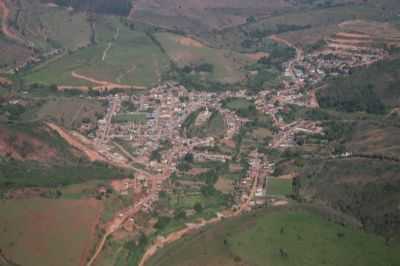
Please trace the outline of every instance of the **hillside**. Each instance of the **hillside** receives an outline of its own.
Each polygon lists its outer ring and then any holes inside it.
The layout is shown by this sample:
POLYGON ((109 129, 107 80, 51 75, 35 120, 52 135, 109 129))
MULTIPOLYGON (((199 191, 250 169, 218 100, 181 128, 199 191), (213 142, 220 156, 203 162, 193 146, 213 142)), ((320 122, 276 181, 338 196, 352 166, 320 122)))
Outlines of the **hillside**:
POLYGON ((203 265, 318 265, 347 265, 351 266, 362 265, 395 265, 400 261, 396 251, 396 245, 387 248, 382 238, 362 232, 348 225, 341 226, 332 222, 333 213, 304 208, 283 209, 260 210, 237 219, 225 221, 188 236, 160 250, 146 265, 170 266, 177 265, 188 265, 192 266, 203 265))
POLYGON ((117 170, 102 163, 92 163, 82 154, 68 145, 59 135, 52 131, 46 126, 40 123, 30 124, 9 125, 2 123, 0 131, 0 190, 7 190, 17 187, 54 187, 84 182, 93 179, 107 179, 111 177, 119 177, 124 175, 123 171, 117 170))

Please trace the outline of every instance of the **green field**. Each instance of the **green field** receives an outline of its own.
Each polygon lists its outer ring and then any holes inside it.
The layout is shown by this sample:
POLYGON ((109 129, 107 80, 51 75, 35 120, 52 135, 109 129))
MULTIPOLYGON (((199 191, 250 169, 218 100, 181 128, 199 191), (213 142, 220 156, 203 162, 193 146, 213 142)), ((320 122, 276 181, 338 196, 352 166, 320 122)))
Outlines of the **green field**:
POLYGON ((90 38, 91 32, 86 13, 69 11, 64 8, 44 6, 39 0, 22 0, 18 1, 21 9, 19 9, 18 18, 16 22, 21 33, 23 33, 23 37, 33 43, 34 46, 45 51, 51 48, 62 48, 74 50, 80 47, 87 46, 90 42, 90 38))
POLYGON ((30 199, 28 200, 6 200, 0 201, 0 225, 1 231, 0 248, 7 259, 12 261, 17 265, 44 266, 72 266, 81 265, 92 249, 93 241, 95 242, 94 227, 97 222, 101 209, 101 205, 100 201, 92 200, 59 200, 37 199, 30 199))
POLYGON ((242 109, 247 109, 255 105, 252 102, 243 98, 228 98, 230 99, 226 99, 223 103, 224 107, 230 109, 234 111, 238 111, 242 109))
POLYGON ((245 77, 243 67, 251 63, 252 61, 248 56, 231 51, 212 48, 205 45, 193 39, 169 33, 157 33, 156 37, 166 51, 171 60, 175 62, 179 67, 190 66, 194 66, 204 64, 209 64, 213 66, 211 73, 205 73, 203 72, 199 74, 202 78, 206 78, 210 80, 226 83, 234 83, 240 81, 245 77))
POLYGON ((147 121, 146 113, 134 112, 130 113, 119 114, 114 117, 112 121, 114 123, 126 123, 131 122, 143 124, 144 123, 147 121))
POLYGON ((211 115, 205 123, 201 125, 196 125, 196 120, 198 116, 203 110, 197 110, 188 117, 183 124, 183 129, 185 133, 188 137, 220 137, 224 135, 226 127, 224 119, 221 113, 217 111, 213 110, 211 115))
POLYGON ((89 47, 80 49, 75 52, 70 53, 57 60, 46 65, 37 67, 27 73, 24 77, 28 83, 36 83, 53 84, 75 86, 95 86, 95 84, 83 79, 80 79, 72 76, 72 72, 100 81, 106 81, 120 84, 124 84, 138 86, 151 86, 159 82, 163 73, 168 70, 169 66, 168 58, 164 55, 159 47, 144 32, 132 30, 122 23, 117 18, 111 17, 99 17, 96 29, 96 44, 89 47))
POLYGON ((292 180, 282 179, 274 178, 272 177, 268 179, 268 181, 267 194, 271 196, 282 195, 282 196, 286 196, 292 193, 292 180))
POLYGON ((96 123, 97 119, 97 116, 103 116, 106 108, 98 101, 78 98, 74 98, 66 97, 64 98, 61 97, 57 98, 51 99, 38 108, 37 112, 32 112, 32 109, 29 114, 23 114, 26 118, 42 120, 50 120, 55 121, 61 125, 68 128, 78 128, 81 124, 83 120, 87 120, 96 123))
POLYGON ((278 266, 305 265, 310 266, 314 265, 343 266, 394 266, 400 264, 400 256, 397 251, 400 245, 386 246, 383 238, 354 229, 348 226, 340 226, 310 211, 302 210, 274 209, 260 211, 215 225, 187 237, 164 248, 148 261, 147 266, 180 265, 192 266, 203 265, 221 266, 228 265, 273 265, 278 266))

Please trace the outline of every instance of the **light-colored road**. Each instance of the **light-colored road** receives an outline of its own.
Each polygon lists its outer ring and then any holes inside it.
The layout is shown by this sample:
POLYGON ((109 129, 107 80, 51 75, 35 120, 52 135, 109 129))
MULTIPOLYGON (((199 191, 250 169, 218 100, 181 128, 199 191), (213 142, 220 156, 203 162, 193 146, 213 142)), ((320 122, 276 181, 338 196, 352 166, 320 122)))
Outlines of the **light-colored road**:
POLYGON ((85 145, 78 139, 69 133, 68 131, 61 127, 53 123, 46 123, 49 128, 55 131, 66 141, 73 147, 84 153, 89 159, 91 161, 106 161, 106 160, 100 153, 95 150, 90 148, 85 145))
POLYGON ((204 226, 217 223, 224 219, 236 217, 249 210, 250 206, 250 203, 253 199, 257 188, 258 180, 260 172, 258 168, 256 175, 253 180, 252 187, 250 191, 248 199, 240 205, 240 207, 237 211, 224 214, 220 213, 217 214, 217 217, 207 220, 202 219, 199 223, 194 223, 186 224, 186 227, 170 234, 164 238, 158 240, 147 249, 142 258, 138 266, 145 266, 146 262, 153 256, 154 256, 159 249, 180 239, 186 235, 204 227, 204 226))
POLYGON ((91 266, 95 261, 101 252, 107 240, 107 238, 120 228, 123 224, 128 218, 133 216, 139 212, 144 204, 148 203, 151 199, 151 195, 148 195, 133 206, 133 207, 126 210, 122 212, 118 212, 111 222, 108 224, 104 234, 99 243, 94 254, 93 255, 86 265, 87 266, 91 266))

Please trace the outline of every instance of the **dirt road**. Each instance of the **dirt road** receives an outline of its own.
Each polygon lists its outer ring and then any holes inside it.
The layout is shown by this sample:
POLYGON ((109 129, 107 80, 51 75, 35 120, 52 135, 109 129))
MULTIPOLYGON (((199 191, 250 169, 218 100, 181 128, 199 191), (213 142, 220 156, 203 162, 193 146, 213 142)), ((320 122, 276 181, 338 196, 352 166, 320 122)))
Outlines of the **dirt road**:
POLYGON ((241 204, 239 209, 235 212, 228 212, 224 214, 220 213, 217 214, 217 217, 207 220, 202 219, 199 223, 194 223, 186 224, 186 227, 182 229, 172 233, 165 237, 158 240, 147 249, 142 258, 138 266, 145 266, 146 262, 153 256, 155 255, 157 251, 166 245, 170 244, 195 231, 202 228, 207 225, 214 224, 221 221, 225 219, 236 217, 249 210, 250 204, 255 194, 257 188, 258 176, 254 178, 249 198, 243 203, 241 204))
POLYGON ((297 62, 303 61, 304 59, 304 51, 288 41, 278 36, 274 35, 273 35, 269 37, 271 38, 270 39, 278 43, 280 43, 292 48, 296 50, 296 58, 292 59, 294 60, 289 61, 288 68, 289 71, 293 77, 295 77, 294 64, 297 62))
POLYGON ((0 0, 0 8, 2 16, 1 26, 2 30, 5 36, 9 38, 20 42, 24 42, 21 38, 17 36, 17 35, 13 30, 8 27, 8 22, 10 15, 10 9, 8 8, 5 0, 0 0))
POLYGON ((53 123, 46 123, 49 128, 55 131, 66 141, 72 146, 82 152, 87 156, 90 161, 106 161, 106 159, 99 153, 93 149, 90 148, 83 144, 79 139, 75 137, 62 127, 58 126, 53 123))
POLYGON ((140 90, 147 89, 147 87, 141 86, 130 85, 115 83, 108 81, 104 81, 95 79, 95 78, 82 75, 72 70, 71 75, 75 78, 90 82, 94 84, 94 86, 81 86, 65 85, 61 85, 57 86, 58 90, 70 90, 74 89, 75 90, 88 91, 90 87, 91 89, 99 91, 103 91, 115 89, 135 89, 140 90))
POLYGON ((76 72, 74 71, 70 74, 75 78, 83 80, 88 81, 97 85, 109 88, 110 89, 116 88, 127 89, 131 88, 133 86, 122 84, 113 83, 108 81, 104 81, 98 80, 94 78, 79 74, 76 72))
POLYGON ((151 195, 149 195, 141 200, 133 206, 133 207, 121 212, 119 212, 107 226, 105 233, 102 238, 97 247, 95 252, 91 258, 86 265, 87 266, 91 266, 97 258, 103 249, 108 237, 118 230, 128 218, 133 216, 141 210, 142 206, 151 200, 151 195))

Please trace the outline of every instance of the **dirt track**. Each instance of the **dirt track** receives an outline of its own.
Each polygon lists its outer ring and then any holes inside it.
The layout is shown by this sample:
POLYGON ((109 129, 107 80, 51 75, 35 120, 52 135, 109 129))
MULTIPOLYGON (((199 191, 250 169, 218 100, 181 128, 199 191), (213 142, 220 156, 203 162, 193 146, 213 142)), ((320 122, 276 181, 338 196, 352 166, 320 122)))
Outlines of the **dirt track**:
POLYGON ((106 159, 96 151, 85 146, 80 140, 73 136, 66 130, 52 123, 47 123, 48 127, 53 130, 57 132, 60 136, 72 146, 82 152, 88 157, 90 161, 106 161, 106 159))
POLYGON ((8 20, 10 15, 10 11, 6 4, 5 0, 0 0, 0 8, 2 11, 2 32, 9 38, 20 42, 24 42, 23 41, 19 36, 18 38, 17 34, 8 27, 8 20))
POLYGON ((186 224, 186 227, 170 234, 168 236, 157 241, 148 248, 144 254, 138 266, 145 266, 146 262, 153 256, 154 256, 159 249, 180 239, 188 234, 193 232, 204 227, 204 226, 214 224, 221 221, 225 219, 236 217, 249 210, 250 202, 253 198, 257 188, 258 178, 256 177, 253 182, 253 184, 250 192, 249 197, 245 202, 241 204, 239 210, 232 212, 230 211, 226 214, 217 213, 217 217, 207 220, 202 219, 199 223, 194 223, 186 224))
POLYGON ((59 85, 58 88, 60 90, 64 90, 77 89, 83 91, 88 91, 90 87, 94 90, 102 91, 116 89, 146 89, 146 87, 142 86, 135 86, 123 84, 115 83, 108 81, 104 81, 95 79, 95 78, 83 75, 80 74, 72 70, 71 75, 75 78, 93 83, 96 85, 92 87, 90 86, 81 86, 63 85, 59 85))

